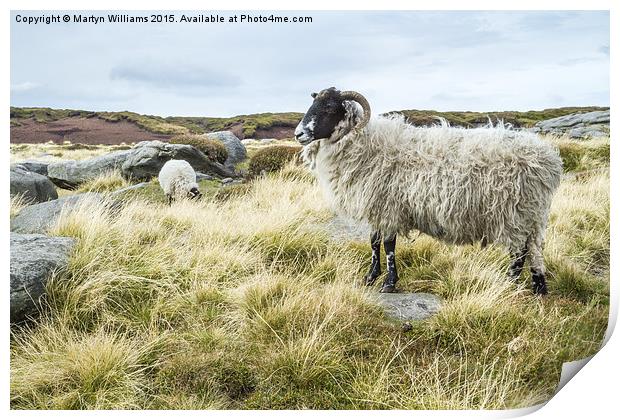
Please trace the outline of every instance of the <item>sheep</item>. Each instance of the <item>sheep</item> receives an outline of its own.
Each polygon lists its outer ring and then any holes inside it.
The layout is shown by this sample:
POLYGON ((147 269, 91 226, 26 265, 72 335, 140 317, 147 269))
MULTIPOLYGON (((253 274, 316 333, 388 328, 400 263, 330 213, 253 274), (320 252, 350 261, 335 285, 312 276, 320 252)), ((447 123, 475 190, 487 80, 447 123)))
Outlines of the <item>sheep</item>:
POLYGON ((295 137, 303 145, 302 158, 313 169, 319 184, 337 211, 371 226, 371 265, 364 281, 371 286, 381 274, 380 251, 382 238, 386 255, 388 272, 380 292, 395 292, 398 279, 395 260, 396 235, 406 235, 415 230, 452 244, 495 243, 505 246, 512 257, 508 275, 515 281, 520 277, 526 258, 529 258, 533 293, 541 295, 548 294, 542 248, 552 198, 559 185, 563 168, 558 150, 532 133, 509 129, 503 126, 470 129, 456 128, 445 125, 430 127, 415 127, 405 122, 404 117, 398 114, 370 119, 370 106, 362 95, 354 91, 341 92, 332 87, 312 94, 314 101, 295 130, 295 137))
POLYGON ((164 164, 159 173, 158 178, 161 187, 168 199, 168 204, 171 205, 174 200, 186 198, 195 199, 199 199, 202 195, 199 190, 196 180, 196 173, 188 162, 184 160, 169 160, 164 164))

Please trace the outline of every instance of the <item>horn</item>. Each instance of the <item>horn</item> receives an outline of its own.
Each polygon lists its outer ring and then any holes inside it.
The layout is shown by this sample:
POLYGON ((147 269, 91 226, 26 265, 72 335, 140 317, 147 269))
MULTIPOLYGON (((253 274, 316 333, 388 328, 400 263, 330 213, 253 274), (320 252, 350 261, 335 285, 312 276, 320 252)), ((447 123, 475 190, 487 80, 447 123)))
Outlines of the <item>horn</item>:
POLYGON ((354 91, 345 91, 341 92, 343 99, 354 101, 360 104, 363 110, 363 116, 354 128, 354 130, 361 130, 366 126, 369 121, 371 115, 371 111, 370 106, 366 98, 359 93, 354 91))

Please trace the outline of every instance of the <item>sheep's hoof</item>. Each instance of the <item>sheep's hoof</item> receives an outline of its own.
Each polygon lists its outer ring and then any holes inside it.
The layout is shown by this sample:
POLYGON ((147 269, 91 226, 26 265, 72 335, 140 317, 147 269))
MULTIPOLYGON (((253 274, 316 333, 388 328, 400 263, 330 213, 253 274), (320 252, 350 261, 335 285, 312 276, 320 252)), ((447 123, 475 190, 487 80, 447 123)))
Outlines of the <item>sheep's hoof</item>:
POLYGON ((380 293, 393 293, 397 292, 396 285, 394 284, 384 284, 380 290, 380 293))
POLYGON ((532 287, 534 294, 543 296, 548 294, 547 285, 545 279, 545 275, 541 273, 533 272, 532 279, 532 287))
POLYGON ((533 290, 534 294, 541 296, 544 296, 548 294, 548 290, 546 285, 533 285, 533 290))
POLYGON ((364 279, 364 282, 366 286, 373 286, 380 274, 371 274, 373 273, 366 275, 364 279))

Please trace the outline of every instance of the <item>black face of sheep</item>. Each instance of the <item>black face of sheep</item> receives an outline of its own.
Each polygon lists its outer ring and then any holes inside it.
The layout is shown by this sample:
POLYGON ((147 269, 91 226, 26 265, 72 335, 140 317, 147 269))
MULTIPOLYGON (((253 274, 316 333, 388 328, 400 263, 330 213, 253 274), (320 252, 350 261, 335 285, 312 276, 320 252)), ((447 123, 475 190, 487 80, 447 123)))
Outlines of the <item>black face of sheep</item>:
POLYGON ((202 193, 195 187, 192 187, 188 193, 188 198, 193 199, 199 199, 202 197, 202 193))
POLYGON ((350 91, 341 92, 334 87, 330 87, 319 92, 310 94, 314 99, 313 103, 304 116, 295 131, 295 138, 303 145, 307 145, 315 140, 331 138, 338 126, 344 129, 344 135, 355 128, 361 128, 366 125, 370 116, 370 108, 368 103, 362 95, 356 92, 350 91), (352 112, 352 108, 346 101, 353 101, 358 103, 362 106, 363 114, 360 118, 352 112))

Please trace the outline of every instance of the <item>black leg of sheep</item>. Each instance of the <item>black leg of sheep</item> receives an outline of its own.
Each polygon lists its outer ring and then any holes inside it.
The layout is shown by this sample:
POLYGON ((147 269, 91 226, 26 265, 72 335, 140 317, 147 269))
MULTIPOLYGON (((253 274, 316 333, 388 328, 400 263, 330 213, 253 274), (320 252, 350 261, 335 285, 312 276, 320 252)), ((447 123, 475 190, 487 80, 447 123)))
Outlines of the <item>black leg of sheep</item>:
POLYGON ((391 293, 396 292, 396 284, 398 280, 398 277, 396 268, 395 257, 396 235, 393 235, 384 239, 384 247, 386 255, 387 265, 387 270, 388 270, 386 278, 383 283, 380 293, 391 293))
POLYGON ((373 285, 381 273, 380 257, 381 241, 381 234, 379 231, 371 233, 370 239, 372 252, 371 265, 370 271, 368 273, 365 278, 365 284, 369 286, 373 285))
POLYGON ((548 291, 546 283, 545 274, 536 270, 532 270, 532 288, 534 293, 540 295, 547 295, 548 291))
POLYGON ((519 279, 523 270, 525 261, 527 256, 527 247, 520 252, 515 253, 511 253, 510 257, 512 262, 508 271, 508 275, 511 280, 515 282, 519 279))

